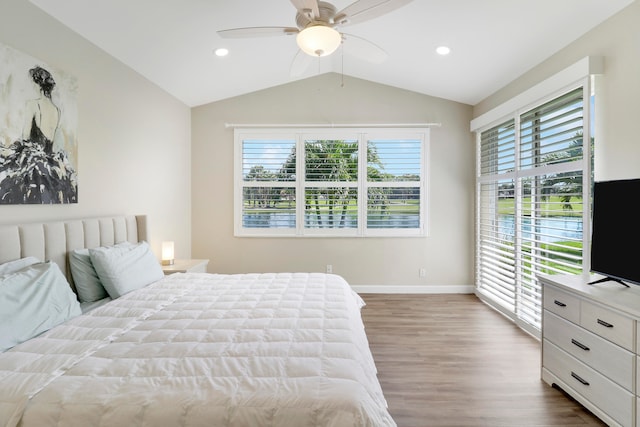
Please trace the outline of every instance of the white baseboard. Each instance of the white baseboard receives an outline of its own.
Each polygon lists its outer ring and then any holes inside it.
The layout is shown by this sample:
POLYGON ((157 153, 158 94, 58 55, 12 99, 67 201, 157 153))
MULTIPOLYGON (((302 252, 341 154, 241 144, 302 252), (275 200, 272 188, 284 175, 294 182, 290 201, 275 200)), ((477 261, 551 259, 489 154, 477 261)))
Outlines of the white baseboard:
POLYGON ((409 285, 352 285, 351 287, 355 292, 360 293, 396 294, 474 294, 474 285, 447 286, 445 285, 441 286, 433 285, 429 286, 409 285))

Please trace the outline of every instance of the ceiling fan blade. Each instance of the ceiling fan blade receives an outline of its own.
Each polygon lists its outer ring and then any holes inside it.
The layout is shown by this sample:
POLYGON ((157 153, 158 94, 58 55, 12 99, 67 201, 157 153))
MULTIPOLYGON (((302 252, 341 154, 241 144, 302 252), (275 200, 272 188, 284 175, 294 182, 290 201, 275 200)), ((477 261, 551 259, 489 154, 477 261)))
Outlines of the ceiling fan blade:
POLYGON ((263 37, 267 37, 298 34, 299 30, 297 28, 289 27, 247 27, 243 28, 237 28, 217 31, 218 35, 223 38, 242 38, 263 37))
POLYGON ((303 52, 303 51, 299 49, 295 56, 291 64, 290 69, 290 77, 298 77, 304 74, 309 68, 312 64, 315 58, 303 52))
POLYGON ((302 14, 306 14, 307 12, 311 14, 311 16, 307 16, 312 20, 320 16, 318 3, 317 0, 291 0, 291 2, 296 8, 298 12, 302 14))
POLYGON ((369 62, 378 64, 384 62, 388 57, 388 53, 383 49, 377 45, 363 38, 349 34, 343 33, 343 48, 346 53, 369 62))
POLYGON ((411 2, 413 0, 358 0, 337 13, 334 19, 335 25, 343 25, 359 23, 378 17, 397 9, 411 2))

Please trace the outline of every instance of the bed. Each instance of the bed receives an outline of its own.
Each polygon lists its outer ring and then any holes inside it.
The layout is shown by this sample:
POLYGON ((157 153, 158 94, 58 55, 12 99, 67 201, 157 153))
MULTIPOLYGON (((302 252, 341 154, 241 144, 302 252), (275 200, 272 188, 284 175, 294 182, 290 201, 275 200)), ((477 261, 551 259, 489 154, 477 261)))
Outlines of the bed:
MULTIPOLYGON (((340 276, 317 273, 277 273, 228 275, 197 273, 167 275, 111 298, 100 299, 98 304, 80 307, 76 299, 63 321, 0 353, 0 426, 322 426, 396 426, 386 406, 359 312, 364 303, 340 276)), ((70 254, 89 250, 98 272, 97 252, 122 245, 139 248, 147 239, 146 216, 117 216, 36 224, 0 226, 0 290, 14 276, 1 273, 2 265, 31 257, 41 261, 12 274, 18 275, 29 269, 54 270, 54 276, 62 276, 74 299, 82 285, 70 271, 70 254)), ((19 296, 0 307, 0 313, 16 301, 19 296)), ((37 304, 45 307, 51 299, 37 304)))

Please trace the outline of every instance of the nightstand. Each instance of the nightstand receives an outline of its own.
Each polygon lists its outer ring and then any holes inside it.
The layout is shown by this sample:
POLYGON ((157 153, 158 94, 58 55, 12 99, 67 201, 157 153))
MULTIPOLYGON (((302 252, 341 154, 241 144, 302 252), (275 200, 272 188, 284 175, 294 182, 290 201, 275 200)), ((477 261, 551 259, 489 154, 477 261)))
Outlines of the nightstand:
POLYGON ((176 273, 206 273, 209 260, 205 259, 186 259, 182 260, 176 259, 172 265, 163 265, 162 269, 165 275, 176 273))

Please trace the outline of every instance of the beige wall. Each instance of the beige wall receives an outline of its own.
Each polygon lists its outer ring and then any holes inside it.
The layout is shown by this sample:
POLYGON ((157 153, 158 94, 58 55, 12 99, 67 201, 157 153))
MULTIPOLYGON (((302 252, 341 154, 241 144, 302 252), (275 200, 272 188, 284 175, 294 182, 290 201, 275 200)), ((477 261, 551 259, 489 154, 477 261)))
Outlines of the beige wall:
POLYGON ((596 180, 631 178, 640 178, 640 139, 637 126, 640 115, 640 2, 636 1, 619 13, 560 51, 519 78, 474 107, 473 116, 477 117, 588 55, 598 55, 604 57, 605 74, 597 79, 596 92, 595 173, 596 180))
POLYGON ((343 276, 353 285, 386 285, 392 290, 413 285, 427 289, 432 286, 453 287, 473 285, 473 223, 474 151, 469 126, 472 110, 470 106, 356 79, 346 77, 344 87, 340 86, 341 76, 336 74, 326 74, 317 77, 209 104, 192 109, 192 126, 193 256, 211 259, 209 271, 226 273, 272 271, 324 271, 326 264, 332 264, 334 272, 343 276), (233 236, 233 130, 225 127, 225 123, 254 123, 265 124, 288 123, 411 123, 437 122, 443 125, 431 129, 431 158, 429 175, 430 195, 430 237, 419 238, 238 238, 233 236), (419 278, 419 268, 426 268, 426 278, 419 278))
POLYGON ((229 272, 258 271, 323 271, 327 263, 355 285, 384 285, 400 290, 407 286, 448 288, 473 285, 473 225, 474 153, 469 121, 588 55, 604 55, 606 75, 598 81, 596 179, 608 179, 640 176, 640 146, 635 125, 640 112, 640 3, 635 3, 474 107, 347 77, 342 88, 339 75, 329 74, 190 109, 24 0, 3 0, 0 6, 0 41, 78 78, 79 203, 75 205, 40 206, 0 206, 0 223, 39 221, 128 213, 148 213, 152 245, 157 253, 162 240, 175 240, 177 256, 211 258, 210 271, 229 272), (233 131, 224 127, 224 123, 352 123, 441 122, 443 127, 432 128, 430 174, 430 236, 423 238, 373 238, 351 239, 321 238, 278 239, 233 237, 233 131), (418 278, 418 269, 426 268, 427 278, 418 278))
POLYGON ((35 206, 31 205, 0 205, 0 223, 29 222, 118 214, 149 214, 150 242, 155 252, 159 255, 161 240, 175 240, 177 257, 189 257, 191 248, 190 208, 190 109, 149 82, 42 12, 26 0, 3 0, 0 4, 0 42, 40 60, 49 66, 74 75, 78 81, 78 169, 79 203, 72 205, 35 206))

